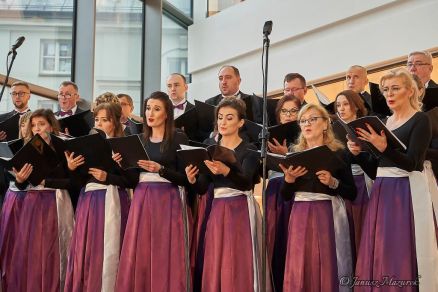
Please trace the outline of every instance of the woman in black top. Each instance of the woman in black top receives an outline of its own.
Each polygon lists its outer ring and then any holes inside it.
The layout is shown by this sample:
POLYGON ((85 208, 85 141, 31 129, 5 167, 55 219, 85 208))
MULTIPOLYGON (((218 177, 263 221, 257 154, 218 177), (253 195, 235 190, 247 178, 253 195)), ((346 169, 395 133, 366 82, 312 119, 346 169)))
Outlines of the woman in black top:
POLYGON ((237 160, 241 167, 230 167, 219 161, 212 161, 206 160, 205 163, 212 175, 198 175, 199 170, 191 165, 186 168, 187 177, 190 183, 193 184, 199 194, 204 194, 211 182, 214 187, 214 197, 207 225, 205 237, 205 249, 202 278, 202 291, 259 291, 261 280, 260 266, 261 260, 261 244, 259 237, 261 230, 258 222, 260 214, 259 207, 252 194, 252 190, 258 178, 258 169, 259 163, 257 154, 248 149, 257 150, 254 146, 243 141, 239 136, 238 131, 244 122, 245 106, 243 102, 235 98, 224 99, 218 106, 216 112, 217 127, 221 138, 218 145, 234 150, 237 160))
MULTIPOLYGON (((290 215, 287 252, 284 278, 283 291, 339 291, 342 287, 339 282, 340 277, 352 276, 353 268, 348 220, 343 199, 353 200, 356 195, 356 191, 350 166, 336 167, 332 165, 327 165, 328 169, 338 169, 334 172, 323 170, 312 173, 300 165, 287 167, 280 165, 285 175, 281 192, 286 199, 294 199, 292 210, 290 215)), ((343 161, 347 153, 343 149, 343 145, 334 138, 327 111, 319 105, 309 104, 301 109, 298 115, 298 119, 301 129, 301 133, 297 144, 293 146, 293 150, 297 152, 311 149, 315 147, 326 145, 343 161)))
POLYGON ((188 140, 184 133, 174 130, 173 107, 168 95, 162 92, 154 92, 145 100, 144 109, 145 117, 143 139, 145 148, 150 160, 139 160, 138 164, 141 169, 139 183, 135 189, 122 249, 121 258, 117 279, 116 291, 188 291, 190 283, 189 262, 189 244, 188 219, 183 186, 189 185, 183 171, 178 171, 176 152, 180 144, 187 144, 188 140))
MULTIPOLYGON (((432 205, 425 178, 422 172, 424 159, 431 137, 431 127, 428 117, 420 111, 421 106, 418 100, 418 89, 409 73, 403 69, 398 69, 385 74, 380 81, 380 87, 393 114, 386 120, 386 127, 406 145, 406 150, 395 149, 389 146, 384 132, 377 133, 369 125, 367 130, 357 128, 357 134, 361 139, 370 143, 380 152, 380 156, 377 160, 378 166, 376 179, 372 188, 368 209, 364 220, 363 231, 356 269, 357 281, 366 280, 384 281, 386 276, 394 280, 411 281, 403 287, 404 291, 418 291, 420 285, 422 291, 438 291, 438 253, 433 220, 432 205)), ((375 158, 368 153, 362 152, 360 146, 351 141, 347 144, 350 151, 361 166, 365 166, 375 158)), ((355 289, 359 291, 371 291, 372 287, 362 286, 355 289)), ((385 291, 394 291, 400 289, 393 287, 385 287, 385 291)))
MULTIPOLYGON (((14 236, 7 239, 13 240, 15 245, 12 257, 2 257, 2 261, 10 261, 11 273, 7 276, 7 284, 4 291, 59 291, 63 289, 67 256, 67 247, 69 243, 73 226, 73 210, 70 198, 67 190, 70 186, 66 161, 62 155, 59 165, 37 186, 33 186, 29 183, 28 178, 34 170, 32 165, 26 163, 20 171, 13 169, 15 176, 15 185, 18 189, 25 190, 26 192, 21 208, 18 221, 18 227, 14 236)), ((59 134, 59 125, 52 111, 48 109, 40 109, 35 111, 30 115, 24 142, 28 142, 37 134, 49 145, 51 145, 50 133, 59 134)), ((8 272, 7 268, 4 272, 8 272)))
MULTIPOLYGON (((113 291, 115 283, 120 251, 129 210, 130 201, 126 188, 134 188, 136 181, 136 173, 123 171, 115 161, 111 160, 113 166, 109 169, 88 168, 88 175, 81 174, 77 168, 86 162, 82 155, 74 157, 74 153, 66 154, 69 168, 72 172, 75 181, 79 181, 84 187, 81 192, 76 210, 76 222, 70 246, 66 277, 65 291, 81 291, 85 292, 104 291, 113 291)), ((124 135, 120 121, 121 113, 121 108, 119 104, 111 103, 102 103, 94 109, 95 128, 104 132, 107 137, 120 137, 124 135)))

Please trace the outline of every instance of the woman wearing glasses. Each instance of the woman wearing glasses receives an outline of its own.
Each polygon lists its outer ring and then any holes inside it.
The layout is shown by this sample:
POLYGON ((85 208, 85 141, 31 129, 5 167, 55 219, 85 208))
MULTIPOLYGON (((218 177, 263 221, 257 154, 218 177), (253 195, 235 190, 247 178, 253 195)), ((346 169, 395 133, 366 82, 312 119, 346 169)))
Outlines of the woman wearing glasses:
MULTIPOLYGON (((292 205, 292 200, 285 201, 280 193, 280 189, 283 179, 283 173, 279 173, 274 171, 269 171, 269 182, 266 189, 267 199, 267 239, 268 258, 271 265, 274 284, 276 291, 282 291, 286 253, 287 248, 288 226, 289 218, 292 205)), ((291 95, 286 95, 278 101, 275 112, 277 121, 280 124, 291 122, 296 122, 301 103, 299 98, 291 95)), ((269 151, 278 154, 286 154, 288 150, 288 145, 295 141, 278 141, 274 138, 273 143, 268 142, 269 151)))
MULTIPOLYGON (((287 168, 280 164, 284 174, 284 181, 281 192, 285 199, 295 199, 290 216, 283 291, 337 291, 342 290, 339 281, 340 277, 352 275, 352 261, 349 229, 345 206, 342 198, 353 200, 357 194, 350 166, 340 167, 334 174, 324 169, 311 174, 303 167, 298 165, 287 168)), ((303 151, 319 146, 326 145, 344 160, 346 153, 342 144, 334 138, 327 111, 319 105, 309 104, 301 109, 297 117, 302 130, 297 143, 292 147, 294 151, 303 151)))
MULTIPOLYGON (((388 146, 387 139, 383 131, 379 133, 369 126, 367 130, 357 129, 359 138, 372 144, 381 154, 378 160, 377 176, 371 191, 371 197, 365 219, 356 268, 357 280, 372 280, 383 281, 388 277, 392 280, 405 280, 407 284, 403 287, 404 291, 438 291, 438 252, 434 226, 432 204, 425 177, 422 172, 424 159, 431 137, 431 127, 428 117, 419 110, 421 106, 418 100, 418 89, 410 74, 404 69, 397 69, 385 74, 380 81, 380 87, 393 114, 386 120, 386 127, 406 145, 406 150, 398 150, 388 146)), ((348 148, 360 165, 365 165, 375 158, 362 151, 359 145, 349 141, 348 148)), ((358 291, 371 291, 372 287, 356 287, 358 291)), ((386 291, 394 291, 400 288, 387 287, 386 291)))

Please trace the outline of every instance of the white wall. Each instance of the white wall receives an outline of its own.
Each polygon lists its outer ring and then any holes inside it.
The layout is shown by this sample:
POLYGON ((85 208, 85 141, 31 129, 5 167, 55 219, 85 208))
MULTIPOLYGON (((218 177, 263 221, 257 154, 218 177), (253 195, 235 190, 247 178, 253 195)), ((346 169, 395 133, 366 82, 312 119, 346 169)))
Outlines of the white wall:
POLYGON ((195 0, 195 23, 189 27, 189 70, 192 74, 192 83, 189 89, 190 99, 205 99, 218 93, 217 73, 220 66, 226 64, 232 64, 240 68, 242 80, 241 90, 247 93, 262 93, 261 55, 263 23, 267 20, 273 20, 269 61, 268 92, 281 88, 284 75, 290 72, 298 72, 304 75, 308 81, 344 71, 352 64, 368 65, 407 54, 411 51, 430 48, 438 46, 438 0, 315 0, 309 1, 285 0, 247 0, 223 11, 209 18, 205 18, 205 11, 199 12, 206 7, 195 0))

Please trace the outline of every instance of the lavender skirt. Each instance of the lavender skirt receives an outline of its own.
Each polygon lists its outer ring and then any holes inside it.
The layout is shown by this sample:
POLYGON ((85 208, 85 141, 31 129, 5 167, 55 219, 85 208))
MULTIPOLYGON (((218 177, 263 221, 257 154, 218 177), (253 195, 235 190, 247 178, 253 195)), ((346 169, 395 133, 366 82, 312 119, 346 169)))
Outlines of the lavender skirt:
POLYGON ((268 258, 271 264, 271 268, 275 291, 282 291, 283 287, 284 272, 286 259, 288 231, 288 227, 290 215, 292 208, 293 200, 287 201, 284 200, 280 193, 280 188, 282 184, 283 176, 270 179, 266 190, 267 198, 267 212, 266 216, 267 224, 267 242, 268 258))
POLYGON ((253 291, 254 278, 253 273, 253 254, 247 197, 243 195, 234 197, 214 199, 206 230, 204 262, 202 277, 202 291, 253 291))
POLYGON ((8 291, 7 286, 8 279, 10 275, 12 266, 12 259, 14 246, 19 236, 19 219, 21 212, 23 202, 27 191, 12 191, 9 188, 5 195, 4 203, 1 211, 0 222, 0 265, 1 285, 2 291, 8 291))
POLYGON ((186 291, 186 280, 183 211, 179 190, 176 186, 169 183, 157 182, 142 182, 136 187, 130 211, 122 249, 116 284, 116 291, 124 292, 147 291, 186 291))
MULTIPOLYGON (((76 220, 70 248, 67 269, 66 282, 64 291, 87 292, 99 292, 102 288, 102 279, 104 256, 104 246, 108 243, 104 242, 105 212, 105 207, 106 189, 86 192, 84 188, 80 195, 76 210, 76 220)), ((124 189, 118 188, 120 203, 121 218, 120 231, 120 240, 122 241, 129 211, 129 207, 130 203, 128 194, 124 189)))
MULTIPOLYGON (((416 248, 415 243, 415 234, 412 204, 412 200, 409 181, 408 177, 395 178, 387 177, 377 177, 372 188, 371 197, 365 219, 364 220, 363 231, 356 269, 356 275, 359 280, 369 280, 384 281, 386 276, 396 280, 416 280, 417 276, 416 248)), ((354 291, 372 291, 377 289, 370 286, 356 286, 354 291)), ((402 291, 396 286, 380 287, 385 291, 402 291)), ((403 291, 418 291, 418 286, 403 287, 403 291)))
POLYGON ((293 292, 302 291, 310 292, 313 291, 339 291, 335 236, 332 203, 329 199, 319 201, 298 201, 294 202, 291 213, 289 222, 288 245, 285 268, 283 291, 293 292))
MULTIPOLYGON (((63 216, 58 214, 56 192, 55 190, 28 190, 24 199, 19 220, 19 227, 20 232, 16 238, 16 242, 13 254, 14 263, 12 269, 10 281, 8 279, 8 291, 58 291, 62 290, 61 276, 64 278, 61 274, 61 262, 65 264, 67 253, 61 254, 60 239, 60 232, 58 224, 58 216, 63 216)), ((69 217, 65 219, 70 222, 70 229, 73 221, 72 208, 69 217)), ((69 241, 71 233, 70 232, 65 241, 69 241)), ((69 242, 62 242, 63 246, 67 246, 69 242)), ((68 202, 71 206, 70 198, 67 198, 68 202)))

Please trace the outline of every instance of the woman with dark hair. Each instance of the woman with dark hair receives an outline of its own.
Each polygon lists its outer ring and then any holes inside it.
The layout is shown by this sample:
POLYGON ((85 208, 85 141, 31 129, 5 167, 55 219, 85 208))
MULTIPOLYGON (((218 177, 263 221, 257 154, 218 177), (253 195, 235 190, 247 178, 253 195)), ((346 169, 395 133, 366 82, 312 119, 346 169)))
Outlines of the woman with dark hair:
MULTIPOLYGON (((17 227, 14 235, 6 239, 6 242, 11 240, 15 241, 12 257, 2 254, 2 261, 11 265, 9 270, 5 269, 6 284, 3 291, 59 291, 63 289, 67 256, 67 247, 70 241, 73 224, 73 210, 69 194, 66 190, 71 185, 64 157, 59 157, 63 161, 37 186, 30 185, 28 179, 33 171, 33 166, 27 162, 19 172, 13 167, 15 178, 15 187, 26 192, 20 209, 17 227)), ((50 133, 59 134, 59 125, 51 109, 40 109, 35 111, 30 115, 26 133, 25 142, 29 142, 37 133, 49 145, 51 146, 50 133)), ((15 192, 11 185, 8 196, 15 192)), ((13 220, 5 221, 13 224, 13 220)))
MULTIPOLYGON (((267 212, 266 216, 267 226, 267 242, 268 258, 270 262, 272 270, 273 282, 276 291, 282 291, 283 285, 284 271, 286 258, 288 231, 288 224, 293 201, 291 200, 285 201, 280 192, 280 188, 283 180, 283 173, 269 171, 269 182, 266 189, 267 199, 267 212)), ((275 111, 277 122, 280 124, 296 121, 301 105, 300 99, 291 95, 286 95, 279 100, 275 111)), ((295 141, 278 141, 274 139, 274 143, 268 142, 270 152, 285 155, 288 151, 288 145, 295 141)))
MULTIPOLYGON (((352 171, 357 191, 357 195, 355 201, 346 201, 347 209, 351 214, 352 234, 354 231, 354 238, 352 235, 352 239, 354 244, 354 255, 359 249, 359 247, 362 231, 363 220, 365 216, 373 179, 375 179, 376 172, 368 165, 365 172, 358 164, 352 163, 351 164, 352 171)), ((336 113, 339 118, 346 123, 350 122, 356 119, 367 115, 367 110, 363 100, 359 95, 359 94, 351 90, 346 90, 341 92, 336 96, 334 104, 336 113)))
MULTIPOLYGON (((342 291, 349 288, 341 285, 340 278, 352 276, 353 268, 349 228, 345 206, 343 198, 351 200, 355 198, 356 192, 350 166, 340 167, 335 171, 320 170, 312 173, 302 166, 296 165, 286 168, 280 164, 285 176, 281 192, 286 200, 294 199, 290 217, 283 291, 342 291)), ((341 142, 335 139, 327 111, 319 105, 308 104, 299 111, 298 118, 301 129, 301 133, 297 142, 293 147, 293 151, 303 151, 325 145, 341 160, 347 155, 341 142)), ((328 169, 334 166, 327 165, 328 169)))
POLYGON ((234 151, 241 168, 231 168, 219 161, 205 160, 205 164, 211 172, 211 175, 198 175, 199 170, 191 164, 185 168, 188 180, 196 189, 198 194, 204 194, 211 182, 214 187, 214 197, 206 229, 205 240, 205 252, 203 256, 202 291, 259 291, 261 280, 260 262, 261 264, 260 213, 259 207, 251 191, 258 180, 258 172, 259 160, 257 154, 249 150, 256 150, 255 146, 244 141, 239 135, 239 128, 244 125, 245 105, 241 100, 234 98, 221 100, 216 109, 216 121, 219 132, 222 138, 217 144, 234 151))
MULTIPOLYGON (((368 125, 367 130, 358 128, 356 132, 361 140, 371 143, 379 152, 379 158, 375 157, 366 152, 361 152, 361 146, 349 140, 347 144, 350 151, 361 166, 366 166, 371 161, 376 160, 378 165, 376 179, 373 184, 367 211, 365 216, 356 269, 356 281, 383 281, 387 278, 392 277, 387 281, 402 280, 408 285, 403 287, 403 291, 438 291, 438 246, 434 227, 433 208, 426 178, 422 172, 425 155, 431 139, 431 125, 427 115, 420 111, 421 105, 418 98, 418 89, 409 72, 404 69, 395 69, 384 75, 380 81, 380 88, 392 113, 386 122, 386 127, 405 145, 406 149, 396 149, 388 146, 387 138, 383 131, 379 133, 368 125)), ((355 291, 371 291, 374 287, 368 286, 356 287, 355 291)), ((400 287, 385 287, 385 291, 399 291, 400 287)))
POLYGON ((122 248, 120 265, 117 277, 116 291, 124 292, 129 291, 189 291, 190 282, 189 259, 189 246, 188 217, 183 186, 189 185, 182 169, 179 171, 177 163, 176 150, 180 148, 179 144, 187 144, 188 140, 184 133, 174 130, 173 107, 168 95, 162 92, 154 92, 145 100, 144 107, 145 119, 144 124, 143 143, 150 160, 139 160, 138 164, 141 169, 139 183, 135 189, 122 248))
MULTIPOLYGON (((76 222, 70 246, 66 278, 65 291, 113 291, 117 273, 120 251, 129 210, 130 201, 126 188, 131 188, 135 186, 138 174, 134 171, 123 171, 114 160, 112 169, 106 169, 88 168, 88 175, 82 175, 75 170, 85 162, 83 155, 74 156, 74 153, 66 154, 69 169, 73 172, 74 180, 79 182, 84 187, 80 194, 76 210, 76 222)), ((97 106, 94 110, 95 127, 105 133, 107 137, 120 137, 124 134, 120 123, 121 109, 120 104, 110 103, 104 103, 97 106)), ((117 160, 117 154, 113 154, 113 159, 117 160)))
MULTIPOLYGON (((301 107, 301 103, 299 98, 291 95, 285 95, 278 101, 275 112, 276 117, 278 124, 284 124, 284 123, 296 121, 298 113, 301 107)), ((268 147, 270 152, 283 155, 287 153, 288 145, 295 141, 278 141, 274 138, 272 143, 268 141, 268 147)))

